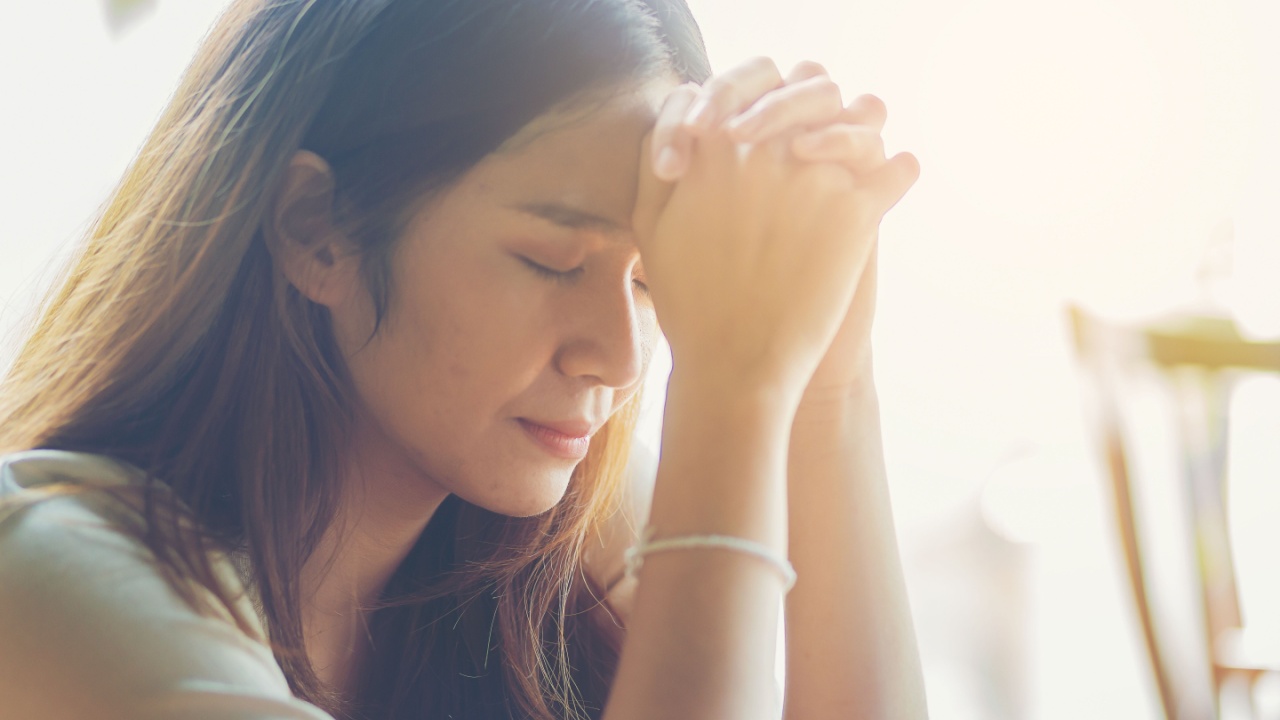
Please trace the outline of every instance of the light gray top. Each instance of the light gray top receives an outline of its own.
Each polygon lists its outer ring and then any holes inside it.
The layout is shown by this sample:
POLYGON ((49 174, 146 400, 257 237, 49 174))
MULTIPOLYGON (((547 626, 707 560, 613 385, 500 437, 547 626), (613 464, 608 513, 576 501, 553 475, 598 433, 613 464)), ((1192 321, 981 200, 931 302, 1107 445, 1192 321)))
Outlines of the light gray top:
POLYGON ((292 696, 282 671, 263 639, 262 622, 232 558, 218 552, 213 565, 227 586, 239 594, 238 608, 254 625, 252 635, 242 631, 225 610, 213 615, 200 615, 184 602, 154 566, 149 549, 112 528, 114 507, 91 497, 63 496, 15 513, 11 500, 46 493, 41 487, 56 482, 83 480, 125 484, 142 480, 139 470, 95 454, 40 450, 0 457, 0 716, 19 718, 83 718, 161 720, 333 720, 327 713, 292 696))

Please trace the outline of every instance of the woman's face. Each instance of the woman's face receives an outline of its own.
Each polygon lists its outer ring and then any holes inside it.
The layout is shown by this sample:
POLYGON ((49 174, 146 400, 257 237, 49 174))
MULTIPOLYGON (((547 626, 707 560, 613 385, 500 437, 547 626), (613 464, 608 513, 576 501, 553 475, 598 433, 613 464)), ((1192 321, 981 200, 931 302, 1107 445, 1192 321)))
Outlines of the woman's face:
POLYGON ((357 450, 378 453, 378 466, 414 484, 426 482, 498 513, 520 517, 543 512, 559 501, 593 434, 638 390, 646 371, 657 329, 631 227, 641 140, 653 122, 657 97, 652 89, 573 116, 544 116, 415 213, 393 254, 391 306, 372 340, 373 310, 367 292, 353 293, 351 300, 331 309, 336 333, 364 409, 357 450))

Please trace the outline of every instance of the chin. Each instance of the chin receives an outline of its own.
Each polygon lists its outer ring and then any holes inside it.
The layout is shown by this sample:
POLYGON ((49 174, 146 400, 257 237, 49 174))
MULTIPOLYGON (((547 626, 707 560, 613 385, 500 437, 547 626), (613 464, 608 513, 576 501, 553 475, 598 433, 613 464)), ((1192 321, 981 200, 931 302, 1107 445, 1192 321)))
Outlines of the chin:
POLYGON ((534 471, 508 471, 496 476, 508 478, 523 478, 518 481, 482 487, 482 491, 477 493, 454 492, 464 500, 495 513, 511 517, 529 517, 542 514, 554 508, 563 498, 574 468, 534 471))

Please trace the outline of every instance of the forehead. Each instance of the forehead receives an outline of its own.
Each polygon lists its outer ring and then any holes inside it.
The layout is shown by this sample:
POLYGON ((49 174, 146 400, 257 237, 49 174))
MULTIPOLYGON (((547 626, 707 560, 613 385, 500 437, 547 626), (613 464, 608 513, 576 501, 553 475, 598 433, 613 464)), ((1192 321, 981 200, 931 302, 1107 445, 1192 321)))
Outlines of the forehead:
POLYGON ((646 86, 638 90, 591 101, 582 101, 540 116, 474 168, 463 183, 482 198, 505 206, 542 204, 564 206, 606 219, 622 227, 629 227, 635 197, 641 145, 655 118, 664 91, 663 86, 646 86))

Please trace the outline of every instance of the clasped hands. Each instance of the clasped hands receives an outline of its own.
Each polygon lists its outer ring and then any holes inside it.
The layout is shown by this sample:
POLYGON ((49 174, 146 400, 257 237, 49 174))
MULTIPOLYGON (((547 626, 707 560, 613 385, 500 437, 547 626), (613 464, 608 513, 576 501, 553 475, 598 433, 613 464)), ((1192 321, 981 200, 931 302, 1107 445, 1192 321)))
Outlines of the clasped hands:
MULTIPOLYGON (((712 320, 700 323, 675 310, 663 315, 664 288, 654 288, 660 318, 680 365, 680 352, 673 334, 713 334, 733 354, 736 341, 758 342, 759 350, 736 348, 739 357, 782 355, 807 381, 788 376, 790 387, 803 387, 801 403, 822 403, 840 399, 870 383, 870 334, 875 302, 875 259, 879 220, 917 180, 920 166, 908 152, 887 159, 881 134, 886 118, 886 105, 873 95, 861 95, 845 106, 840 89, 818 63, 802 62, 784 77, 772 61, 758 57, 717 76, 704 85, 682 84, 667 96, 645 148, 635 222, 643 237, 682 235, 665 227, 679 221, 694 226, 682 234, 685 244, 709 244, 702 256, 694 249, 670 251, 680 240, 642 241, 641 248, 651 280, 666 275, 651 265, 700 264, 707 279, 701 295, 691 281, 666 293, 707 309, 712 320), (772 303, 760 302, 755 308, 717 311, 716 290, 737 291, 740 298, 777 292, 772 303), (775 353, 771 338, 715 326, 715 321, 757 320, 787 348, 775 353), (778 306, 791 304, 812 303, 813 311, 788 309, 794 317, 773 317, 778 306), (742 159, 753 152, 773 157, 773 161, 742 159), (727 263, 728 253, 758 256, 727 263), (722 168, 734 163, 729 153, 737 155, 736 174, 722 168), (720 277, 756 272, 756 278, 720 277), (730 235, 716 248, 715 234, 730 235), (786 242, 800 243, 796 247, 778 248, 786 242)), ((686 345, 715 346, 709 341, 686 345)))

